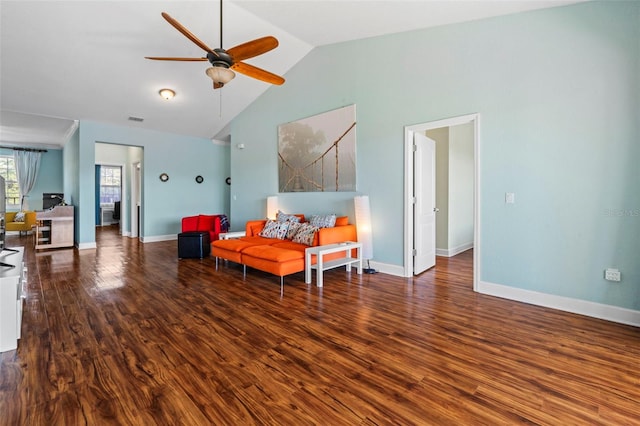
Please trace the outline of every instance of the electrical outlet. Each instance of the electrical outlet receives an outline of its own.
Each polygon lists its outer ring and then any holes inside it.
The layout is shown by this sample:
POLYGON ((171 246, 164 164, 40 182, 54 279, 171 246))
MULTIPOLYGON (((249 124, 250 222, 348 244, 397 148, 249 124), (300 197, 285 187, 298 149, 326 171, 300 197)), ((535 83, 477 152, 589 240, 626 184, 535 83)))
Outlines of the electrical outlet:
POLYGON ((609 268, 605 270, 605 280, 617 282, 621 281, 621 275, 618 269, 610 268, 609 268))
POLYGON ((505 193, 505 203, 508 204, 514 204, 515 202, 515 193, 510 192, 506 192, 508 193, 505 193))

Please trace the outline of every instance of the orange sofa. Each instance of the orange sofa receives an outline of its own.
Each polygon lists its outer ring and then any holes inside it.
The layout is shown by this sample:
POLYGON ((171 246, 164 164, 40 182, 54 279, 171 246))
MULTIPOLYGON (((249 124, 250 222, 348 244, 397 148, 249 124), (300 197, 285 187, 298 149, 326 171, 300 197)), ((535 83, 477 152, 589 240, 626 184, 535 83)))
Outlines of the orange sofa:
MULTIPOLYGON (((279 276, 282 284, 284 276, 305 270, 305 249, 311 246, 324 245, 347 241, 356 241, 357 237, 355 225, 348 224, 348 217, 338 217, 334 227, 321 228, 316 232, 311 245, 302 244, 288 239, 268 238, 259 235, 267 221, 263 220, 248 221, 245 228, 246 236, 238 239, 218 240, 211 243, 212 249, 212 255, 216 257, 216 266, 219 258, 235 262, 244 265, 246 271, 247 266, 279 276)), ((337 253, 323 257, 326 260, 343 257, 345 253, 337 253)), ((312 263, 316 262, 315 256, 312 256, 312 263)), ((295 215, 303 219, 303 215, 295 215)))

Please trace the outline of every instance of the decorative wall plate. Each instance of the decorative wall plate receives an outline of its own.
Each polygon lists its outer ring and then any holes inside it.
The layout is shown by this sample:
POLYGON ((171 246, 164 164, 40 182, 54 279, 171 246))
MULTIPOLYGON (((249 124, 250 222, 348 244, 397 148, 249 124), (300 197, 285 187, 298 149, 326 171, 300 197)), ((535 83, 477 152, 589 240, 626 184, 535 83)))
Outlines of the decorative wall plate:
POLYGON ((196 175, 195 181, 199 184, 203 182, 204 180, 202 176, 198 175, 197 177, 196 175))
POLYGON ((168 174, 164 173, 162 173, 159 177, 159 178, 162 182, 166 182, 170 179, 169 178, 168 174))

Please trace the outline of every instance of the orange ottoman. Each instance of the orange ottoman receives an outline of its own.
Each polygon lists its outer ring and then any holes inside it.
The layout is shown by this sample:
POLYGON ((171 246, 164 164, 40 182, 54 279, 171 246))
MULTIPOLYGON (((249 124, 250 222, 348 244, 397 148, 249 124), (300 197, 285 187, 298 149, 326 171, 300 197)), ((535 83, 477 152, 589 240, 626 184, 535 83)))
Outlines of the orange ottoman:
POLYGON ((304 270, 304 252, 275 247, 271 245, 259 245, 245 248, 242 252, 242 263, 246 265, 262 271, 268 272, 281 277, 304 270))

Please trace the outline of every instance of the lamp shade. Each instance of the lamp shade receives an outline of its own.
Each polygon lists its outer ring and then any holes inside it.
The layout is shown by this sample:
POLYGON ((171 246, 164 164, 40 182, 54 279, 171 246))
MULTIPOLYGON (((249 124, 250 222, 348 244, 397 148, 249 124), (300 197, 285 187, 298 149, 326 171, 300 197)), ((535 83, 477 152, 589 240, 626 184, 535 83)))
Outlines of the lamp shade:
POLYGON ((231 70, 227 68, 219 66, 214 66, 216 67, 211 67, 206 70, 206 74, 212 79, 214 83, 225 84, 232 80, 235 76, 235 73, 231 70))
POLYGON ((278 197, 276 196, 268 196, 267 199, 267 218, 270 219, 275 220, 278 210, 278 197))
POLYGON ((362 257, 365 259, 372 259, 373 257, 371 215, 369 197, 365 195, 365 196, 354 196, 355 217, 357 232, 357 239, 362 245, 362 251, 363 249, 362 257))

